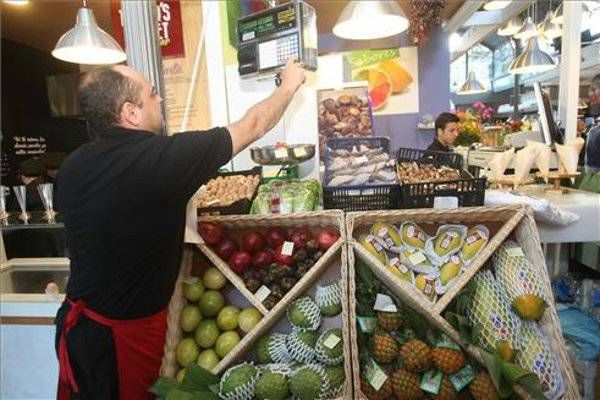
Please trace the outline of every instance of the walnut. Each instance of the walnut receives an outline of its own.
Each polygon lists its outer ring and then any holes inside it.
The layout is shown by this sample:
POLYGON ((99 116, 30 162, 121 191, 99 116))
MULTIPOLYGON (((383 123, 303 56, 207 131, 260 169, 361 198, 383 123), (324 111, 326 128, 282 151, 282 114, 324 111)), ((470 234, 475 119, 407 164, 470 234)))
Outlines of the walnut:
POLYGON ((339 122, 338 118, 335 114, 327 113, 325 115, 325 120, 327 124, 333 125, 338 123, 339 122))
POLYGON ((342 95, 338 97, 338 103, 342 105, 346 105, 350 103, 351 103, 351 96, 347 95, 342 95))
POLYGON ((328 98, 323 101, 323 105, 326 110, 330 112, 335 112, 336 110, 336 103, 334 99, 328 98))

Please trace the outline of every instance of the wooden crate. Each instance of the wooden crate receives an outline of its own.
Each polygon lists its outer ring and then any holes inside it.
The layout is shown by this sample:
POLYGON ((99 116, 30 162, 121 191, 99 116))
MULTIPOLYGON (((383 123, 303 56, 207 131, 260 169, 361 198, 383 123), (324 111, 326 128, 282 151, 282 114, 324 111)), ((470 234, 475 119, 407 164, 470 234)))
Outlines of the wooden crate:
MULTIPOLYGON (((349 251, 349 264, 348 269, 349 281, 350 321, 355 321, 356 317, 355 301, 354 260, 355 255, 367 264, 391 292, 409 306, 426 317, 429 322, 443 331, 453 340, 461 345, 472 357, 481 362, 482 358, 478 348, 464 341, 456 330, 442 317, 442 313, 459 292, 485 264, 494 252, 509 236, 517 242, 543 282, 543 288, 546 299, 553 299, 552 289, 531 208, 523 206, 500 206, 451 209, 425 209, 375 212, 349 213, 346 220, 349 251), (440 225, 447 223, 457 223, 470 225, 483 224, 490 229, 490 242, 450 289, 435 303, 430 302, 424 295, 411 285, 399 279, 385 268, 378 260, 365 250, 356 239, 367 227, 378 221, 396 224, 406 221, 413 221, 428 229, 426 224, 440 225)), ((538 323, 543 332, 549 340, 552 351, 556 356, 564 379, 565 389, 564 399, 579 399, 579 395, 573 371, 568 356, 555 306, 552 302, 547 307, 543 317, 538 323)), ((361 393, 355 323, 350 325, 353 362, 355 398, 367 398, 361 393)), ((523 397, 528 397, 519 387, 514 389, 523 397)))
MULTIPOLYGON (((347 271, 344 217, 340 211, 325 211, 325 212, 284 215, 211 216, 200 217, 199 221, 216 223, 226 230, 236 232, 231 235, 234 239, 248 229, 262 229, 273 226, 288 228, 301 227, 316 228, 331 226, 339 230, 340 238, 277 304, 273 309, 267 310, 253 294, 247 290, 241 278, 205 244, 198 244, 196 251, 200 251, 208 263, 217 267, 227 278, 239 296, 263 313, 263 318, 252 331, 244 335, 236 347, 213 368, 213 373, 220 374, 236 363, 246 360, 251 352, 252 347, 260 337, 272 330, 281 320, 285 320, 287 307, 296 299, 312 289, 321 277, 328 275, 341 280, 343 300, 347 298, 347 271)), ((182 332, 179 326, 179 316, 186 303, 182 293, 183 281, 190 276, 193 249, 186 248, 180 272, 169 309, 167 337, 161 370, 161 376, 174 377, 179 368, 175 356, 175 349, 182 337, 182 332)), ((346 301, 342 301, 343 310, 339 318, 343 334, 344 350, 344 366, 347 380, 341 400, 352 398, 351 360, 349 338, 348 305, 346 301)))

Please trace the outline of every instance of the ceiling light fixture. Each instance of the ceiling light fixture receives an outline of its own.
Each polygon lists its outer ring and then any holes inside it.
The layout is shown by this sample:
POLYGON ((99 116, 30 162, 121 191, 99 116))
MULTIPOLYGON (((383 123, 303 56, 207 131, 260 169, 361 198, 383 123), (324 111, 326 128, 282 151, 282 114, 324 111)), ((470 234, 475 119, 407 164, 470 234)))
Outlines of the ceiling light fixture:
POLYGON ((54 57, 68 62, 82 64, 103 65, 120 63, 126 60, 126 54, 118 43, 107 33, 98 26, 92 10, 88 8, 86 0, 83 0, 83 6, 78 10, 76 20, 75 26, 60 37, 52 53, 54 57))
POLYGON ((500 36, 512 36, 516 34, 520 30, 523 25, 523 21, 522 20, 518 15, 507 22, 504 26, 499 29, 498 28, 497 34, 500 36))
POLYGON ((538 37, 539 33, 537 28, 531 17, 527 17, 521 29, 514 36, 514 38, 525 41, 533 37, 538 37))
POLYGON ((354 0, 348 2, 342 11, 333 29, 333 33, 337 36, 345 39, 356 40, 368 40, 388 37, 399 34, 409 28, 409 22, 402 10, 395 0, 390 1, 358 0, 354 0))
POLYGON ((489 1, 483 6, 484 10, 490 11, 501 10, 507 7, 512 1, 508 0, 492 0, 490 1, 489 1))
POLYGON ((3 2, 10 5, 19 6, 24 6, 28 4, 29 2, 29 0, 3 0, 3 2))
MULTIPOLYGON (((590 17, 592 13, 598 10, 598 5, 594 2, 584 1, 581 2, 582 12, 582 19, 586 19, 590 17)), ((555 11, 552 18, 552 22, 556 24, 564 24, 563 3, 561 2, 555 11)))
POLYGON ((467 79, 456 92, 458 95, 473 94, 483 93, 487 91, 483 84, 478 80, 474 72, 475 71, 470 71, 467 79))
POLYGON ((509 66, 509 72, 512 74, 523 74, 544 72, 552 69, 556 67, 556 64, 550 55, 540 50, 537 38, 533 37, 528 40, 526 48, 509 66))
POLYGON ((541 35, 549 39, 553 39, 562 36, 562 27, 558 24, 552 22, 552 17, 553 15, 551 11, 548 11, 545 18, 538 26, 541 35))

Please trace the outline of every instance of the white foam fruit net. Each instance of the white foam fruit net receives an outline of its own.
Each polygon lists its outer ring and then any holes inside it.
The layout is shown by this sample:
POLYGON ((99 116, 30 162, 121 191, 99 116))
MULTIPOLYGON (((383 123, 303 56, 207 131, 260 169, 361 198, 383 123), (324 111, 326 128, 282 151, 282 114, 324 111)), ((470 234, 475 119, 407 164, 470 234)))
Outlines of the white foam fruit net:
POLYGON ((287 311, 289 321, 293 325, 295 330, 311 330, 313 331, 318 329, 320 325, 321 321, 321 316, 319 307, 310 297, 306 296, 299 299, 290 306, 287 311), (308 327, 305 327, 294 325, 290 317, 290 311, 295 307, 300 310, 300 311, 308 321, 308 327))
POLYGON ((292 359, 298 362, 303 363, 309 363, 314 361, 316 354, 314 348, 300 340, 299 335, 302 333, 299 331, 294 331, 287 335, 287 339, 286 343, 288 351, 292 359))
POLYGON ((228 380, 231 374, 236 370, 247 365, 252 365, 252 363, 243 363, 235 366, 231 368, 226 371, 221 379, 219 386, 219 397, 224 400, 251 400, 254 398, 256 382, 257 382, 259 375, 259 371, 260 370, 256 369, 256 373, 246 384, 237 386, 234 390, 228 393, 223 393, 223 386, 224 382, 228 380))
POLYGON ((498 341, 507 341, 514 350, 519 348, 520 319, 512 311, 504 292, 497 282, 490 270, 485 270, 480 272, 473 278, 473 282, 475 289, 471 299, 471 303, 467 315, 470 323, 473 328, 475 339, 482 348, 495 349, 498 341))
MULTIPOLYGON (((329 330, 320 335, 316 343, 315 348, 315 352, 317 360, 323 364, 328 365, 336 365, 340 364, 343 360, 343 353, 336 357, 331 357, 328 353, 328 349, 325 345, 325 341, 331 336, 329 335, 335 334, 341 337, 341 332, 338 333, 333 330, 329 330)), ((334 347, 335 348, 344 346, 340 340, 334 347)))
POLYGON ((342 289, 339 281, 335 281, 322 285, 317 285, 315 297, 315 301, 320 309, 336 305, 341 304, 342 289))
MULTIPOLYGON (((314 400, 323 400, 328 398, 328 394, 330 391, 330 386, 328 377, 324 369, 321 365, 317 364, 306 364, 299 368, 298 368, 292 372, 292 376, 306 369, 309 369, 315 372, 320 376, 321 384, 319 396, 314 400)), ((296 396, 291 397, 295 400, 301 400, 296 396)))
POLYGON ((267 346, 267 350, 271 359, 276 363, 286 363, 291 361, 291 357, 288 351, 286 343, 287 335, 282 333, 273 333, 269 338, 267 346))
POLYGON ((522 321, 521 333, 522 345, 520 351, 517 352, 514 361, 522 368, 536 374, 539 379, 545 395, 549 400, 555 400, 562 396, 564 392, 564 384, 559 365, 556 358, 548 344, 549 342, 539 327, 537 323, 529 321, 522 321))
POLYGON ((511 240, 507 240, 496 250, 492 258, 492 263, 497 280, 500 285, 506 292, 511 303, 518 297, 527 294, 533 294, 538 296, 547 302, 548 300, 545 295, 542 282, 539 276, 534 270, 527 259, 523 254, 518 243, 511 240))
POLYGON ((264 364, 260 366, 259 365, 260 373, 261 374, 267 372, 277 373, 287 377, 291 376, 292 372, 292 369, 288 363, 271 363, 269 364, 264 364))

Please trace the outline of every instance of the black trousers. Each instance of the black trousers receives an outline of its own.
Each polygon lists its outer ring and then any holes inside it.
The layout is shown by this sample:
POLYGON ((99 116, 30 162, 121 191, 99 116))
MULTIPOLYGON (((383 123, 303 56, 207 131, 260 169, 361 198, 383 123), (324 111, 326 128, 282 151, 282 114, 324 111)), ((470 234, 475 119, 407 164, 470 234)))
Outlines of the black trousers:
MULTIPOLYGON (((73 400, 100 400, 119 399, 118 376, 116 352, 111 328, 98 323, 82 315, 78 322, 70 331, 67 336, 67 347, 71 365, 79 388, 79 393, 71 395, 73 400)), ((70 306, 64 303, 57 312, 56 327, 55 347, 58 357, 58 348, 62 325, 70 306)))

